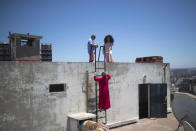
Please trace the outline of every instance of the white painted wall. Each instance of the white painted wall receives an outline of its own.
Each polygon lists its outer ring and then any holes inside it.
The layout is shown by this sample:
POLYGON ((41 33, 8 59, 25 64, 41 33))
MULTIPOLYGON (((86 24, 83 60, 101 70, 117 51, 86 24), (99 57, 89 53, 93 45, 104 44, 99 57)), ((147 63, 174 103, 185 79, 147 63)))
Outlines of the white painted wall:
MULTIPOLYGON (((118 123, 124 123, 135 120, 139 119, 139 106, 138 85, 143 83, 143 78, 145 74, 146 78, 146 83, 161 83, 163 82, 164 72, 162 67, 165 65, 161 64, 151 64, 121 63, 117 63, 115 64, 109 64, 107 67, 109 74, 111 74, 112 78, 110 82, 110 88, 111 106, 112 108, 108 110, 108 124, 111 125, 114 123, 114 125, 118 125, 118 123)), ((170 94, 170 74, 169 67, 167 67, 166 72, 166 81, 168 84, 168 95, 169 93, 170 94)), ((170 108, 170 95, 167 97, 168 103, 168 108, 170 108)))
MULTIPOLYGON (((24 130, 41 131, 64 131, 68 129, 67 124, 67 115, 72 113, 85 112, 87 111, 87 107, 86 90, 87 86, 86 71, 89 71, 89 79, 88 88, 95 89, 93 80, 94 64, 92 63, 81 63, 79 62, 73 63, 37 62, 0 62, 0 126, 0 130, 12 130, 19 131, 24 130), (57 83, 67 83, 68 88, 66 92, 56 93, 49 93, 49 84, 55 84, 57 83)), ((108 124, 115 125, 129 122, 133 120, 137 120, 139 116, 138 107, 138 84, 143 83, 143 76, 146 75, 146 83, 163 83, 163 68, 164 64, 149 64, 127 63, 115 63, 113 64, 107 64, 107 70, 111 76, 110 85, 111 107, 108 111, 108 124)), ((168 85, 168 94, 170 94, 169 90, 170 86, 170 71, 168 66, 166 69, 166 81, 168 85)), ((168 107, 170 107, 170 95, 168 95, 168 107)))

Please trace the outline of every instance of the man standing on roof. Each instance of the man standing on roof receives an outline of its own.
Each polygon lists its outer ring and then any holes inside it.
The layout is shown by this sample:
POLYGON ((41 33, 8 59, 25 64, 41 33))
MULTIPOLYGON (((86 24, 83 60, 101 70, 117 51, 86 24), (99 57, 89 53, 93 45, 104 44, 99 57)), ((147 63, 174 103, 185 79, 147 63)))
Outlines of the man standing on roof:
POLYGON ((89 58, 89 62, 93 62, 94 60, 95 50, 98 46, 97 43, 96 45, 94 41, 96 37, 95 35, 91 35, 91 37, 88 42, 88 48, 89 58))

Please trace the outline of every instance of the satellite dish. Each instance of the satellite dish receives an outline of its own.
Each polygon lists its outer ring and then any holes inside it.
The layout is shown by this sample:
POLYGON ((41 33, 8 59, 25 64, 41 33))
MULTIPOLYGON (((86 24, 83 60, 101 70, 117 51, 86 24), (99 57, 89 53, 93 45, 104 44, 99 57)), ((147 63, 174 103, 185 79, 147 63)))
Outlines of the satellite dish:
POLYGON ((195 130, 191 125, 191 124, 186 121, 183 122, 184 131, 195 131, 195 130))
MULTIPOLYGON (((187 121, 185 124, 186 128, 188 126, 187 122, 188 123, 195 129, 196 129, 196 96, 193 95, 188 93, 177 92, 175 93, 174 94, 174 98, 171 104, 173 113, 176 118, 179 122, 180 124, 184 125, 184 122, 187 121)), ((191 129, 190 131, 192 131, 191 129)))

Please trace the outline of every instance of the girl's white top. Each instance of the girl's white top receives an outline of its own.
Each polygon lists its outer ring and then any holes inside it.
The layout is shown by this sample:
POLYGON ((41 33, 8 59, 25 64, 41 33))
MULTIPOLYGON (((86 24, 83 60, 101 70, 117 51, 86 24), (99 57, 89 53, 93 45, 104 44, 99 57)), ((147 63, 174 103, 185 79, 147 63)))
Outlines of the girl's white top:
POLYGON ((105 49, 105 53, 109 53, 112 54, 112 49, 113 43, 107 42, 108 43, 104 43, 105 49))

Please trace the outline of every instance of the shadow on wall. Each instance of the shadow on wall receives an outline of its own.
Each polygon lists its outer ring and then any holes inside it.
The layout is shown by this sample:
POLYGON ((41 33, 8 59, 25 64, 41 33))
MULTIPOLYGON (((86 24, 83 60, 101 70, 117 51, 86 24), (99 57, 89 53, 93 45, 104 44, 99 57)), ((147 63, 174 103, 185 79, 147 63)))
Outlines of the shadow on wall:
POLYGON ((70 131, 70 120, 71 119, 67 118, 67 126, 66 131, 70 131))

